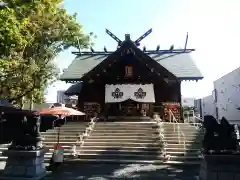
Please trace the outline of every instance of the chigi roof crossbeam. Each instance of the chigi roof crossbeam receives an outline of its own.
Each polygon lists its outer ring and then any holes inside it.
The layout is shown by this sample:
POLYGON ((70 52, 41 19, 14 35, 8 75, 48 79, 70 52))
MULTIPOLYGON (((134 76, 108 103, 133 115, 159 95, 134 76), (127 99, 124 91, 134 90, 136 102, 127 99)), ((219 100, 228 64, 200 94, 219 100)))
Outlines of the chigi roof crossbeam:
MULTIPOLYGON (((187 33, 185 42, 184 47, 184 49, 174 49, 174 45, 171 45, 169 49, 160 49, 160 45, 159 44, 156 48, 156 50, 147 50, 146 46, 145 48, 144 46, 142 51, 146 54, 150 55, 154 54, 159 56, 169 54, 169 55, 163 57, 162 59, 168 58, 179 54, 185 53, 189 53, 195 50, 196 49, 187 49, 188 37, 188 33, 187 33)), ((150 34, 152 33, 152 29, 150 29, 137 39, 138 40, 133 41, 130 39, 130 35, 128 34, 125 35, 125 40, 123 41, 121 40, 110 31, 107 29, 106 28, 106 33, 111 37, 118 43, 118 47, 121 47, 122 45, 125 41, 129 41, 133 42, 136 46, 140 46, 140 42, 150 34)), ((71 52, 74 54, 79 56, 84 55, 109 55, 115 52, 113 51, 107 51, 107 49, 104 45, 103 51, 95 51, 91 46, 90 51, 80 52, 80 48, 78 52, 71 52)))

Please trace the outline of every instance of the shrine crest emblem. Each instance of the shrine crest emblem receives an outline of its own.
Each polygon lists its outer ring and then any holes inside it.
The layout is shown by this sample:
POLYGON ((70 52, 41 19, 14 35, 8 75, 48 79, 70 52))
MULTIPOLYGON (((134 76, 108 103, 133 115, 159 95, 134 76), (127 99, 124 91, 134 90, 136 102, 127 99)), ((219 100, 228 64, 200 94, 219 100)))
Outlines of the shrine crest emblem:
POLYGON ((114 99, 118 99, 122 98, 124 93, 120 91, 119 87, 118 89, 117 87, 113 93, 112 91, 112 95, 114 99))
POLYGON ((134 91, 134 96, 138 99, 144 99, 146 95, 146 91, 145 93, 142 88, 139 88, 135 93, 134 91))

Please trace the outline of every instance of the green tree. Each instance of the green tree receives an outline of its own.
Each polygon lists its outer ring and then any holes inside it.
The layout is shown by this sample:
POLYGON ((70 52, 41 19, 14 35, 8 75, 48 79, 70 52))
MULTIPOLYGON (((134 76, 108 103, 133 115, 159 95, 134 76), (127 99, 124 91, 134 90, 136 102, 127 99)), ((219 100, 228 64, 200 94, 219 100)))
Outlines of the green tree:
POLYGON ((62 3, 62 0, 9 0, 5 0, 6 6, 2 6, 0 10, 0 98, 4 98, 13 103, 21 104, 23 98, 26 100, 33 99, 35 103, 40 103, 43 99, 43 93, 46 87, 56 79, 56 67, 53 60, 60 52, 70 47, 88 48, 91 43, 90 39, 93 34, 92 33, 88 35, 83 33, 82 27, 76 20, 76 14, 72 15, 68 15, 65 9, 59 8, 59 3, 62 3))

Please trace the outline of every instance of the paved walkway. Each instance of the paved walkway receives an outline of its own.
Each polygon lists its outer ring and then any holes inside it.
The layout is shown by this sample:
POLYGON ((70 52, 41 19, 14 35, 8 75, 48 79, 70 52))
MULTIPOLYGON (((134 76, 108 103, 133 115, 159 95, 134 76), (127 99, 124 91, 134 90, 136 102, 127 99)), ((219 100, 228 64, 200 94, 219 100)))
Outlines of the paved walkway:
POLYGON ((199 166, 175 166, 177 167, 166 165, 152 165, 130 164, 85 164, 69 164, 63 165, 55 172, 44 178, 44 180, 82 180, 80 179, 87 180, 123 180, 127 179, 142 180, 158 179, 165 180, 196 180, 198 175, 199 170, 199 166))

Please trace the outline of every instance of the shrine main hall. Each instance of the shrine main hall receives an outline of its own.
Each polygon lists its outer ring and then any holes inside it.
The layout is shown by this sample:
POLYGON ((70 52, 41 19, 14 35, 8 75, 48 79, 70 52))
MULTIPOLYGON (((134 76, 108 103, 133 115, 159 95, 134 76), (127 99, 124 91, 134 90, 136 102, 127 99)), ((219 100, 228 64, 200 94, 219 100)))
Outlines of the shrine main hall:
POLYGON ((118 45, 116 51, 108 51, 104 46, 104 51, 96 51, 92 49, 86 52, 72 52, 77 56, 60 77, 60 80, 70 83, 75 83, 64 93, 70 96, 77 95, 78 99, 77 108, 91 117, 95 112, 106 118, 120 116, 153 116, 153 114, 158 114, 164 119, 168 119, 168 115, 169 109, 173 113, 177 120, 181 120, 182 115, 181 108, 181 81, 201 80, 203 76, 191 58, 191 54, 195 49, 186 49, 187 41, 186 37, 185 49, 176 49, 172 46, 166 50, 161 50, 159 45, 155 50, 148 50, 144 46, 141 50, 139 47, 141 40, 151 33, 151 29, 135 41, 131 40, 130 35, 126 34, 123 42, 107 30, 107 34, 117 41, 118 45))

